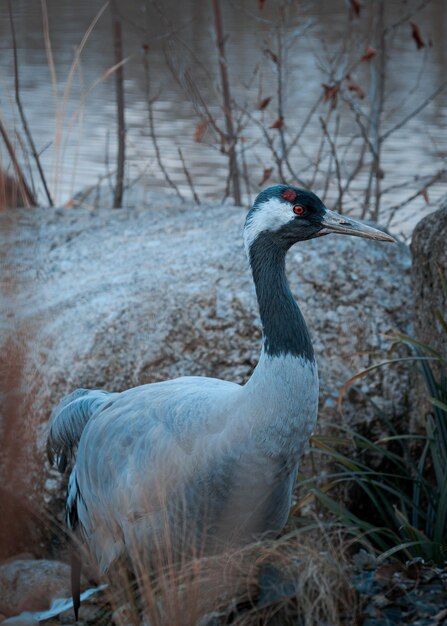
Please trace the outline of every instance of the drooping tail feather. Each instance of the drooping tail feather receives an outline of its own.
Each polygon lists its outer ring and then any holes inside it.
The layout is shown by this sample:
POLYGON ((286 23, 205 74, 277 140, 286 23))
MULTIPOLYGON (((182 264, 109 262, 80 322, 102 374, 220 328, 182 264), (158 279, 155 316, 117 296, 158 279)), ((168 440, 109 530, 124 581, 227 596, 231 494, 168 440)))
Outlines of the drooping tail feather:
POLYGON ((47 441, 47 450, 48 458, 51 464, 56 463, 60 472, 64 472, 68 461, 72 455, 74 450, 77 446, 85 426, 96 410, 108 402, 113 394, 106 391, 99 390, 78 389, 62 399, 53 411, 51 417, 50 431, 47 441))

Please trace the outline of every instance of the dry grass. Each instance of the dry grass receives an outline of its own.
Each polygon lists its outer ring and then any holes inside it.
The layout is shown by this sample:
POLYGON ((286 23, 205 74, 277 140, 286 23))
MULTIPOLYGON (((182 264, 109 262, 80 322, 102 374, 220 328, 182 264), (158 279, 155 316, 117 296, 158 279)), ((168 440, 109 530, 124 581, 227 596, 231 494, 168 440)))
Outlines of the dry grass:
POLYGON ((21 207, 26 206, 26 200, 23 196, 20 186, 14 177, 9 174, 0 167, 0 210, 4 210, 10 208, 21 207))
MULTIPOLYGON (((245 626, 268 624, 315 626, 351 623, 356 613, 356 595, 349 580, 348 544, 340 534, 329 534, 319 531, 311 535, 293 533, 274 541, 260 541, 243 548, 208 557, 191 557, 189 552, 179 559, 164 552, 164 561, 153 559, 149 568, 140 550, 131 555, 132 568, 121 564, 115 567, 107 578, 111 584, 108 593, 110 612, 104 616, 104 623, 110 623, 111 618, 119 626, 147 624, 151 626, 178 626, 234 624, 245 626)), ((82 621, 82 605, 79 615, 82 621)))

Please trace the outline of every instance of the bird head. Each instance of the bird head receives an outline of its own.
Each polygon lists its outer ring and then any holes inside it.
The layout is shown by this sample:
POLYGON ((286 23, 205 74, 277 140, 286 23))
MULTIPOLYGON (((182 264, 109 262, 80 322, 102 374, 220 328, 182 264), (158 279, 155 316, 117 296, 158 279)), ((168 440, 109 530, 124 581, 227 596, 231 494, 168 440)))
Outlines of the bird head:
POLYGON ((340 214, 327 208, 321 200, 314 193, 294 187, 283 185, 277 185, 266 189, 259 194, 247 216, 244 231, 245 246, 248 253, 253 242, 262 234, 268 234, 281 247, 286 249, 298 242, 332 233, 343 234, 390 242, 395 241, 393 237, 379 230, 340 214))

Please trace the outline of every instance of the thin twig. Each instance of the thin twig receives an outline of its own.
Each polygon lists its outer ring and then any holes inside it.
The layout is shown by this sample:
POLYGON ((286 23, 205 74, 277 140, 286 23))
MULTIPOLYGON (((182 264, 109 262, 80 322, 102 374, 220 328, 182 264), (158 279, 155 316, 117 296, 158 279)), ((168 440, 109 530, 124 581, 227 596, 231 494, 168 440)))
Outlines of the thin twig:
MULTIPOLYGON (((78 127, 82 127, 82 122, 85 100, 83 93, 83 78, 81 72, 81 65, 82 53, 95 27, 104 13, 109 4, 109 0, 106 1, 93 18, 85 31, 79 44, 75 49, 72 61, 66 78, 62 96, 62 102, 59 113, 58 120, 58 125, 56 130, 57 144, 62 142, 62 135, 64 139, 62 150, 62 161, 70 139, 71 132, 74 125, 74 120, 78 121, 77 145, 76 154, 78 154, 80 132, 78 127), (81 91, 81 100, 78 109, 67 124, 65 120, 69 100, 69 96, 77 69, 80 77, 81 91)), ((76 174, 76 163, 72 171, 72 180, 74 181, 76 174)), ((72 196, 73 188, 70 193, 72 196)))
POLYGON ((383 141, 380 135, 381 125, 385 102, 386 69, 387 67, 387 42, 385 34, 385 0, 380 0, 379 4, 377 25, 379 34, 379 53, 377 58, 373 60, 372 67, 377 84, 376 98, 372 98, 372 103, 371 117, 372 121, 371 128, 372 142, 375 148, 373 160, 372 171, 375 182, 375 202, 372 217, 373 221, 378 221, 379 216, 381 195, 380 191, 382 175, 381 170, 381 152, 383 141))
MULTIPOLYGON (((78 130, 76 139, 74 157, 71 175, 70 195, 71 197, 74 193, 77 171, 81 143, 83 127, 84 117, 84 107, 80 106, 79 114, 78 119, 78 130)), ((83 104, 83 99, 81 99, 81 103, 83 104)), ((80 78, 81 83, 83 78, 80 78)))
POLYGON ((33 157, 35 161, 48 202, 51 207, 54 206, 37 150, 28 124, 22 104, 20 94, 20 82, 18 61, 16 35, 15 30, 12 8, 11 4, 11 0, 8 0, 8 7, 13 49, 14 77, 15 100, 17 105, 25 134, 33 157))
MULTIPOLYGON (((98 176, 98 181, 94 184, 89 186, 85 189, 75 194, 71 200, 66 204, 73 206, 81 206, 85 201, 92 193, 94 191, 100 190, 103 181, 106 180, 111 181, 111 178, 116 175, 116 171, 108 171, 104 174, 98 176)), ((110 188, 113 194, 113 186, 110 184, 110 188)))
POLYGON ((145 71, 145 94, 146 98, 150 133, 155 152, 157 163, 168 185, 172 187, 180 200, 184 201, 183 195, 180 192, 176 184, 169 175, 164 165, 159 146, 155 128, 153 110, 153 102, 150 91, 150 74, 148 58, 148 54, 145 50, 143 53, 143 64, 145 71))
POLYGON ((15 129, 15 136, 19 145, 25 161, 26 165, 26 169, 28 173, 29 177, 29 185, 32 190, 33 196, 37 199, 38 197, 35 186, 34 182, 33 171, 31 165, 29 155, 29 150, 26 148, 25 143, 17 129, 15 129))
POLYGON ((113 25, 115 65, 119 65, 115 75, 116 98, 117 108, 117 125, 118 141, 117 164, 117 172, 113 205, 114 209, 122 206, 123 196, 125 157, 125 138, 126 132, 124 106, 124 85, 123 66, 120 65, 123 59, 122 44, 122 34, 121 23, 117 15, 116 8, 116 0, 112 0, 111 4, 113 25))
POLYGON ((386 140, 389 136, 404 126, 414 117, 421 111, 438 95, 447 87, 447 80, 444 80, 438 88, 433 92, 417 107, 402 120, 393 127, 384 133, 380 138, 382 142, 386 140))
POLYGON ((291 153, 290 152, 299 140, 306 129, 310 121, 323 99, 323 95, 321 93, 312 106, 302 124, 300 128, 295 135, 290 141, 287 150, 287 154, 291 153))
POLYGON ((36 206, 36 200, 32 192, 27 183, 24 175, 15 153, 14 147, 11 142, 2 121, 0 120, 0 134, 2 137, 14 168, 15 173, 22 197, 27 207, 36 206))
POLYGON ((225 54, 225 40, 221 15, 220 0, 213 0, 216 40, 219 58, 219 65, 222 90, 223 104, 223 109, 226 126, 228 144, 228 154, 230 175, 232 186, 233 198, 236 205, 242 205, 240 189, 239 172, 236 149, 237 137, 234 130, 233 117, 233 110, 229 84, 227 64, 225 54))
POLYGON ((248 204, 251 205, 252 201, 251 197, 250 180, 247 163, 246 156, 245 157, 246 152, 244 148, 240 151, 241 155, 242 166, 243 178, 246 190, 246 195, 248 204))
POLYGON ((182 164, 183 170, 189 186, 194 199, 195 203, 199 205, 201 204, 200 199, 194 187, 193 181, 189 171, 186 166, 186 164, 181 150, 178 146, 178 151, 180 159, 182 164))
POLYGON ((447 170, 446 168, 443 168, 427 180, 419 189, 404 200, 388 208, 389 214, 386 226, 388 227, 395 216, 398 210, 402 208, 407 205, 414 200, 420 195, 422 191, 426 190, 440 179, 446 174, 447 170))
POLYGON ((395 30, 403 24, 409 21, 415 14, 419 12, 423 9, 429 4, 430 4, 432 0, 422 0, 419 5, 412 10, 407 13, 402 17, 392 24, 391 24, 384 29, 385 35, 394 30, 395 30))
MULTIPOLYGON (((326 138, 324 131, 321 136, 316 158, 314 165, 314 169, 311 181, 308 187, 313 188, 318 174, 320 170, 320 166, 322 159, 322 155, 326 138)), ((326 196, 329 184, 329 178, 331 171, 331 163, 327 170, 326 180, 324 188, 324 196, 326 196)), ((334 109, 331 106, 327 112, 325 123, 328 123, 334 109)))
POLYGON ((60 140, 59 131, 60 133, 60 117, 58 91, 57 77, 53 54, 50 34, 48 14, 46 0, 41 0, 42 24, 47 61, 50 72, 54 102, 55 116, 55 132, 54 151, 53 174, 53 189, 54 195, 57 199, 58 178, 57 177, 59 156, 60 140))
POLYGON ((180 71, 177 60, 178 56, 174 43, 171 41, 167 41, 164 46, 164 50, 166 62, 173 76, 179 85, 185 92, 191 101, 196 112, 201 118, 205 118, 208 124, 215 134, 221 146, 225 144, 225 133, 221 130, 209 109, 196 83, 187 70, 180 71))
POLYGON ((285 183, 285 178, 282 169, 282 164, 287 152, 284 131, 284 122, 285 118, 284 105, 284 95, 283 66, 286 62, 285 56, 284 35, 285 7, 281 4, 279 11, 280 18, 276 26, 277 58, 276 64, 277 86, 277 119, 281 121, 278 129, 280 146, 279 156, 280 156, 278 171, 281 181, 285 183))
POLYGON ((214 77, 205 64, 202 59, 187 42, 187 41, 179 36, 180 27, 176 27, 162 10, 156 0, 150 0, 153 7, 160 16, 162 20, 169 28, 169 32, 171 40, 174 37, 181 46, 188 52, 195 67, 200 68, 207 80, 212 84, 214 80, 214 77))
MULTIPOLYGON (((322 127, 324 133, 329 143, 331 150, 332 156, 334 160, 336 171, 337 182, 338 188, 338 202, 335 207, 342 213, 342 208, 341 203, 343 195, 343 190, 341 176, 341 169, 336 146, 328 130, 325 120, 320 115, 320 123, 322 127)), ((338 123, 337 121, 335 133, 339 132, 338 131, 338 123)))
MULTIPOLYGON (((342 197, 347 193, 352 182, 355 179, 362 169, 364 164, 364 159, 366 148, 366 142, 363 142, 359 157, 356 164, 347 178, 345 183, 342 188, 341 195, 342 197)), ((337 207, 341 202, 340 191, 336 203, 337 207)))
POLYGON ((105 150, 104 157, 105 174, 104 177, 108 182, 111 198, 114 194, 114 189, 112 179, 112 175, 113 173, 110 168, 109 148, 110 144, 110 133, 108 128, 106 134, 105 150))

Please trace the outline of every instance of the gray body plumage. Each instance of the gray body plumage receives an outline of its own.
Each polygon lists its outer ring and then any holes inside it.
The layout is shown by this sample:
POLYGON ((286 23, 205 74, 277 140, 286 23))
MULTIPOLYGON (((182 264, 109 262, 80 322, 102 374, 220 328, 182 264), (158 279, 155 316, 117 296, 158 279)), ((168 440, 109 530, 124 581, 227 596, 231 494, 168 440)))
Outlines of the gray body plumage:
MULTIPOLYGON (((316 366, 300 357, 287 355, 272 357, 263 353, 251 378, 245 386, 210 378, 188 377, 137 387, 118 394, 92 391, 91 404, 93 410, 79 440, 75 465, 70 477, 67 511, 72 528, 78 525, 82 535, 101 570, 106 571, 115 560, 136 550, 164 549, 162 544, 169 526, 169 549, 183 550, 195 540, 194 549, 212 552, 222 547, 241 545, 262 534, 278 532, 286 522, 299 460, 315 424, 317 413, 318 387, 316 366)), ((66 442, 54 430, 51 435, 51 446, 57 456, 71 441, 71 429, 66 442)), ((76 404, 88 400, 88 394, 71 402, 72 415, 76 404)))
POLYGON ((318 378, 311 340, 302 315, 290 292, 285 273, 285 256, 290 246, 297 242, 331 232, 344 233, 385 240, 393 240, 387 235, 328 210, 313 193, 278 185, 262 192, 247 216, 244 232, 245 245, 254 279, 263 330, 263 347, 258 365, 245 386, 211 378, 189 377, 141 386, 119 393, 79 390, 63 400, 53 413, 48 444, 50 460, 56 459, 62 472, 70 456, 75 456, 75 464, 70 477, 67 501, 67 519, 70 526, 81 534, 102 571, 108 570, 117 558, 162 557, 165 549, 213 552, 227 546, 241 545, 264 533, 277 533, 286 523, 299 461, 317 420, 318 378))

